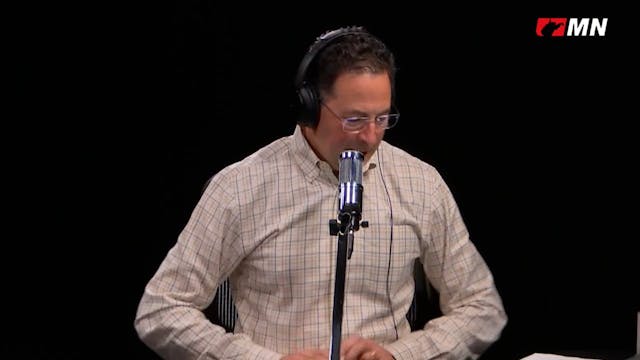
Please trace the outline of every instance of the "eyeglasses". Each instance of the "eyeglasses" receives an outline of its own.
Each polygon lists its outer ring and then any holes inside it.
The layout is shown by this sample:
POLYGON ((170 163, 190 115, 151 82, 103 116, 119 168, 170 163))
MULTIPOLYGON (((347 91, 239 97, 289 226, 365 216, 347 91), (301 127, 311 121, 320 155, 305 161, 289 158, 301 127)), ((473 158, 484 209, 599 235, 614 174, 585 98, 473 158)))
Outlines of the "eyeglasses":
MULTIPOLYGON (((337 114, 322 101, 321 104, 333 115, 342 122, 344 132, 360 132, 369 122, 369 116, 360 116, 342 117, 337 114)), ((385 114, 376 116, 373 121, 378 128, 389 129, 393 127, 397 124, 400 115, 397 111, 394 113, 385 114)), ((393 104, 392 107, 395 111, 395 107, 393 104)))

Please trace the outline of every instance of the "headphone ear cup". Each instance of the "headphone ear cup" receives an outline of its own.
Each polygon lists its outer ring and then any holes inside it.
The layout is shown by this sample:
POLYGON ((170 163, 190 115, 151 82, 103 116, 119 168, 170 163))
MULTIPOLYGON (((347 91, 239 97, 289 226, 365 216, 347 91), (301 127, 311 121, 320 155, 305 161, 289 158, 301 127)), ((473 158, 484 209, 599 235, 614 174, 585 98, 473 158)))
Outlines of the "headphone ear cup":
POLYGON ((318 124, 320 112, 320 99, 317 88, 312 85, 308 78, 307 71, 311 64, 319 53, 336 39, 352 34, 368 34, 364 28, 355 26, 340 28, 326 33, 320 36, 310 48, 303 58, 298 68, 295 80, 299 104, 298 117, 297 122, 302 125, 313 127, 315 128, 318 124))
POLYGON ((300 123, 308 126, 315 127, 317 124, 319 116, 319 107, 318 98, 314 87, 305 84, 298 89, 298 98, 300 105, 299 121, 300 123))

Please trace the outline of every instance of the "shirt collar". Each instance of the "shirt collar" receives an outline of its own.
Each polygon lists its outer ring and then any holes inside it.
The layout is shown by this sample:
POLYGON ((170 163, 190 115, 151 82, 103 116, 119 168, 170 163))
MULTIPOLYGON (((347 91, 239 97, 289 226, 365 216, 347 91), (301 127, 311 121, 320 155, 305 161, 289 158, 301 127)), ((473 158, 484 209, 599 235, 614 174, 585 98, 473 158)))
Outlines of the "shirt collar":
MULTIPOLYGON (((327 163, 319 159, 311 147, 302 133, 301 127, 297 124, 292 139, 293 154, 295 161, 301 169, 307 180, 312 181, 319 177, 323 172, 332 171, 327 163)), ((374 153, 370 160, 366 161, 363 165, 363 173, 367 173, 368 170, 373 169, 377 167, 377 154, 374 153)))

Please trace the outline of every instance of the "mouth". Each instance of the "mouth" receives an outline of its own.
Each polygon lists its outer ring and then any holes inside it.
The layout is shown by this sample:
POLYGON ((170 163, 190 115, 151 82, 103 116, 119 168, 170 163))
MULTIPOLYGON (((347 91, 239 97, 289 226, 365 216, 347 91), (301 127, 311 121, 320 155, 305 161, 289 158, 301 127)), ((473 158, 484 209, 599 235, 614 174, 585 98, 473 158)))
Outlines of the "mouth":
POLYGON ((367 157, 370 152, 371 151, 364 151, 359 149, 355 147, 351 148, 349 148, 342 151, 356 151, 362 154, 363 158, 367 159, 367 157))
POLYGON ((362 153, 364 155, 368 153, 367 151, 360 150, 354 147, 353 148, 349 148, 342 150, 345 151, 356 151, 362 153))

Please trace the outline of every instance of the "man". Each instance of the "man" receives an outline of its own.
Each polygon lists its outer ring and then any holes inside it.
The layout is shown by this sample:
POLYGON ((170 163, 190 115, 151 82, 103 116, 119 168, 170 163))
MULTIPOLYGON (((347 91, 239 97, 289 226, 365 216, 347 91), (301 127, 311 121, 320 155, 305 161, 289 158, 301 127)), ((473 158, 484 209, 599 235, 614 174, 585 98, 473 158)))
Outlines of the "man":
POLYGON ((393 55, 382 42, 360 27, 347 27, 325 33, 312 45, 300 65, 296 80, 301 111, 294 134, 271 143, 245 159, 215 174, 177 241, 145 289, 134 324, 140 336, 147 345, 166 359, 327 359, 330 351, 337 242, 329 233, 329 220, 337 217, 339 157, 344 150, 356 150, 364 155, 362 216, 370 225, 357 231, 352 255, 347 260, 340 355, 345 359, 455 359, 476 358, 499 337, 507 319, 490 270, 472 243, 450 190, 434 167, 383 141, 385 131, 397 123, 399 116, 393 104, 395 64, 393 55), (439 291, 442 316, 429 321, 422 330, 412 332, 406 317, 414 294, 413 265, 417 257, 424 265, 425 277, 439 291), (238 316, 233 334, 210 322, 202 312, 214 298, 217 285, 229 277, 238 316))

